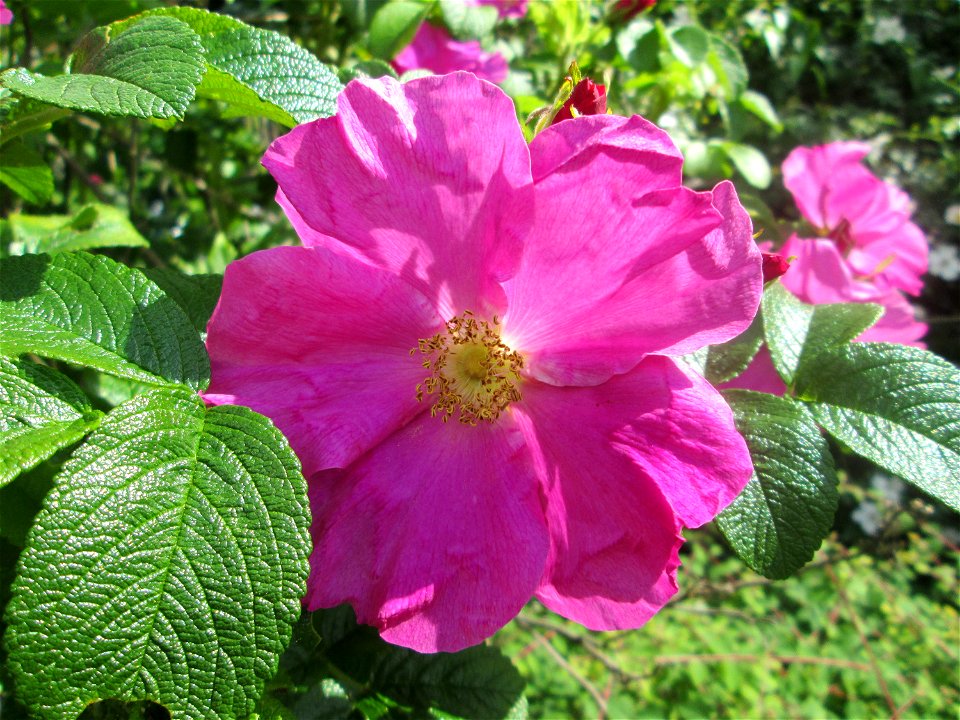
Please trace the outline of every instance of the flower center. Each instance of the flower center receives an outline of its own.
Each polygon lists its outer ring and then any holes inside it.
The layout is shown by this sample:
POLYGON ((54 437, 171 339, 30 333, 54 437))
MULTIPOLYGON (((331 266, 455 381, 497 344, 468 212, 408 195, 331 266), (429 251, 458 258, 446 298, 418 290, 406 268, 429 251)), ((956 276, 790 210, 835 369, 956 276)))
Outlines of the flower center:
POLYGON ((498 317, 494 316, 492 322, 477 319, 468 311, 447 321, 445 331, 418 341, 418 347, 411 350, 411 356, 418 352, 426 356, 421 365, 431 373, 416 388, 417 401, 422 401, 425 394, 434 396, 430 411, 432 417, 440 417, 444 423, 456 414, 461 423, 475 427, 481 420, 494 422, 509 404, 522 398, 518 389, 523 361, 522 356, 501 342, 498 317))

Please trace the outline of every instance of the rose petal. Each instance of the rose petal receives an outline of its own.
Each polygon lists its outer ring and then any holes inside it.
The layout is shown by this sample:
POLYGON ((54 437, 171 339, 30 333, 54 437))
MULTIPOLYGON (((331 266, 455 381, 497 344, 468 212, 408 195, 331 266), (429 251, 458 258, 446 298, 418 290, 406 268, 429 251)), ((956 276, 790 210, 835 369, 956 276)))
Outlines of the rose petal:
POLYGON ((338 98, 338 115, 298 126, 272 144, 263 161, 292 207, 314 231, 357 249, 372 264, 400 274, 434 301, 446 319, 467 309, 486 313, 503 301, 496 281, 512 273, 529 220, 529 213, 517 211, 530 205, 529 153, 515 117, 512 101, 501 90, 465 72, 399 83, 389 78, 353 80, 338 98))
POLYGON ((307 475, 325 468, 343 467, 426 408, 416 401, 416 385, 426 376, 419 359, 408 354, 420 338, 431 336, 442 327, 442 321, 425 297, 395 276, 319 248, 283 247, 257 252, 227 266, 220 300, 208 326, 207 346, 211 357, 211 383, 204 396, 208 402, 243 404, 271 418, 285 435, 300 458, 307 475))
POLYGON ((631 371, 589 388, 559 388, 531 381, 523 385, 523 399, 515 407, 544 479, 551 544, 546 571, 537 595, 550 609, 596 630, 642 626, 676 591, 675 574, 680 543, 678 519, 692 526, 711 520, 743 487, 753 471, 745 444, 734 428, 730 411, 718 394, 701 378, 685 373, 669 358, 650 356, 631 371))
MULTIPOLYGON (((506 342, 526 356, 531 376, 552 384, 596 384, 633 367, 646 353, 680 354, 733 338, 745 330, 756 313, 762 291, 761 255, 752 238, 752 226, 730 183, 720 183, 712 194, 677 188, 648 193, 634 199, 605 163, 578 162, 562 166, 576 171, 577 183, 557 172, 537 183, 537 224, 526 245, 519 271, 504 284, 510 308, 504 321, 506 342)), ((557 125, 575 126, 587 119, 557 125)))
POLYGON ((322 474, 310 481, 314 547, 311 559, 312 572, 305 601, 308 608, 332 607, 347 601, 353 606, 360 622, 376 625, 386 640, 423 652, 456 651, 484 640, 515 616, 531 596, 541 575, 547 550, 546 528, 536 480, 530 458, 515 424, 506 420, 472 427, 424 415, 384 442, 345 471, 322 474))

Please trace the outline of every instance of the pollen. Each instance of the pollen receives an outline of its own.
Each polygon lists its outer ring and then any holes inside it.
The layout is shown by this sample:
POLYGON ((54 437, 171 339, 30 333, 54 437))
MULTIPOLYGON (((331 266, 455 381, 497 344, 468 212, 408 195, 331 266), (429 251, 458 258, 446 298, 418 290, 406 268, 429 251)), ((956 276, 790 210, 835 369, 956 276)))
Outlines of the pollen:
POLYGON ((493 316, 492 321, 479 320, 468 310, 446 322, 445 330, 429 338, 419 339, 417 347, 411 350, 411 356, 422 355, 422 367, 429 373, 422 383, 416 385, 416 397, 421 403, 427 395, 433 400, 429 413, 445 422, 453 418, 466 425, 475 426, 481 421, 494 422, 511 403, 521 399, 519 387, 523 365, 523 357, 501 341, 498 316, 493 316))

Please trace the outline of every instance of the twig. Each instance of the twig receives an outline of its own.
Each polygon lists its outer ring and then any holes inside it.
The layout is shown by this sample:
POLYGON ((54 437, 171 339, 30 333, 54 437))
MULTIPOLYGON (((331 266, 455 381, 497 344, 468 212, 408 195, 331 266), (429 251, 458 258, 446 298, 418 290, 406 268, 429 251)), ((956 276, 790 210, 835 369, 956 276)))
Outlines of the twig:
POLYGON ((528 628, 539 627, 560 635, 570 642, 580 645, 588 654, 623 681, 638 681, 646 679, 646 675, 629 672, 623 668, 607 654, 603 652, 591 638, 577 633, 559 624, 543 619, 519 616, 515 621, 519 626, 528 628))
POLYGON ((90 190, 100 203, 109 203, 110 199, 100 188, 98 185, 86 171, 80 162, 66 149, 61 145, 56 137, 53 133, 47 133, 45 140, 65 162, 69 165, 71 170, 78 176, 90 190))
POLYGON ((876 678, 886 702, 891 712, 891 720, 897 720, 900 716, 897 705, 893 699, 888 686, 880 670, 876 657, 862 628, 859 619, 850 602, 845 590, 831 567, 827 567, 825 571, 836 588, 840 599, 851 619, 852 623, 867 654, 870 661, 870 666, 876 678))
POLYGON ((538 632, 534 632, 534 637, 558 665, 570 675, 583 689, 587 691, 598 706, 598 717, 604 717, 607 713, 607 703, 597 688, 572 667, 567 661, 552 645, 543 635, 538 632))
POLYGON ((794 656, 771 654, 766 655, 732 653, 728 654, 694 654, 670 656, 657 656, 652 659, 652 663, 657 666, 661 666, 677 664, 688 664, 696 662, 716 663, 723 662, 734 662, 757 663, 767 660, 771 660, 781 664, 794 664, 815 665, 848 669, 868 672, 872 669, 870 665, 836 658, 830 658, 811 656, 794 656))

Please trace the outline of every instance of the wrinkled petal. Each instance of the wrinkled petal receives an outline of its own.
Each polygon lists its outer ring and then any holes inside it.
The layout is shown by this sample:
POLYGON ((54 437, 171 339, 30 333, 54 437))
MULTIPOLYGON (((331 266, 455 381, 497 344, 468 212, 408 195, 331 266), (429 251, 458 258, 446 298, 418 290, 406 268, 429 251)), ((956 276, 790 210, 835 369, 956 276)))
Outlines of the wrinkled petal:
MULTIPOLYGON (((682 354, 735 337, 748 327, 757 310, 762 292, 761 255, 752 238, 752 226, 730 183, 722 183, 711 193, 696 193, 680 187, 635 195, 635 190, 619 180, 606 159, 595 161, 599 153, 585 153, 536 183, 536 231, 529 236, 518 273, 504 284, 510 307, 504 322, 507 342, 526 356, 531 376, 552 384, 596 384, 631 368, 647 353, 682 354), (575 171, 576 182, 566 174, 575 171)), ((579 125, 591 118, 580 118, 575 122, 561 123, 553 128, 579 125)))
POLYGON ((559 388, 531 381, 524 384, 524 398, 515 406, 543 479, 551 544, 546 570, 537 595, 549 608, 592 629, 635 628, 651 618, 676 591, 675 572, 678 565, 679 522, 695 527, 711 519, 735 497, 749 479, 752 468, 745 444, 734 428, 731 412, 717 392, 702 379, 682 370, 669 358, 650 356, 631 371, 589 388, 559 388))
POLYGON ((547 550, 546 528, 534 470, 521 435, 512 421, 471 427, 455 422, 443 423, 425 413, 344 471, 333 471, 310 479, 314 548, 306 604, 310 610, 350 602, 360 622, 377 626, 385 640, 423 652, 456 651, 484 640, 514 617, 531 597, 542 573, 547 550))
POLYGON ((928 326, 924 323, 917 321, 914 308, 904 296, 896 291, 890 291, 873 300, 884 307, 884 313, 875 325, 868 329, 856 339, 862 342, 885 342, 909 345, 923 348, 927 345, 920 340, 927 334, 928 326))
POLYGON ((851 248, 847 260, 853 270, 860 275, 873 279, 878 286, 890 289, 899 289, 917 296, 923 288, 922 275, 927 272, 928 264, 929 246, 926 237, 917 225, 902 218, 897 231, 851 248))
POLYGON ((343 467, 425 409, 415 398, 416 385, 423 380, 425 371, 409 353, 419 338, 431 336, 443 323, 428 300, 396 276, 318 248, 283 247, 257 252, 227 266, 220 300, 208 326, 207 346, 211 357, 211 383, 203 397, 213 404, 243 404, 271 418, 289 440, 308 474, 331 467, 343 467))
POLYGON ((485 52, 478 41, 472 40, 463 42, 454 40, 444 28, 426 22, 421 24, 411 43, 394 58, 392 64, 399 73, 417 69, 426 69, 440 75, 460 71, 471 72, 480 79, 495 83, 501 82, 506 78, 509 68, 505 57, 497 52, 485 52))
POLYGON ((529 220, 529 213, 517 211, 530 203, 529 153, 514 114, 512 101, 496 87, 464 72, 452 75, 424 78, 401 84, 389 78, 353 80, 338 97, 338 115, 298 126, 272 144, 263 159, 290 205, 315 232, 354 248, 373 265, 398 273, 433 300, 446 319, 468 309, 481 312, 498 309, 503 297, 496 282, 512 273, 529 220))

